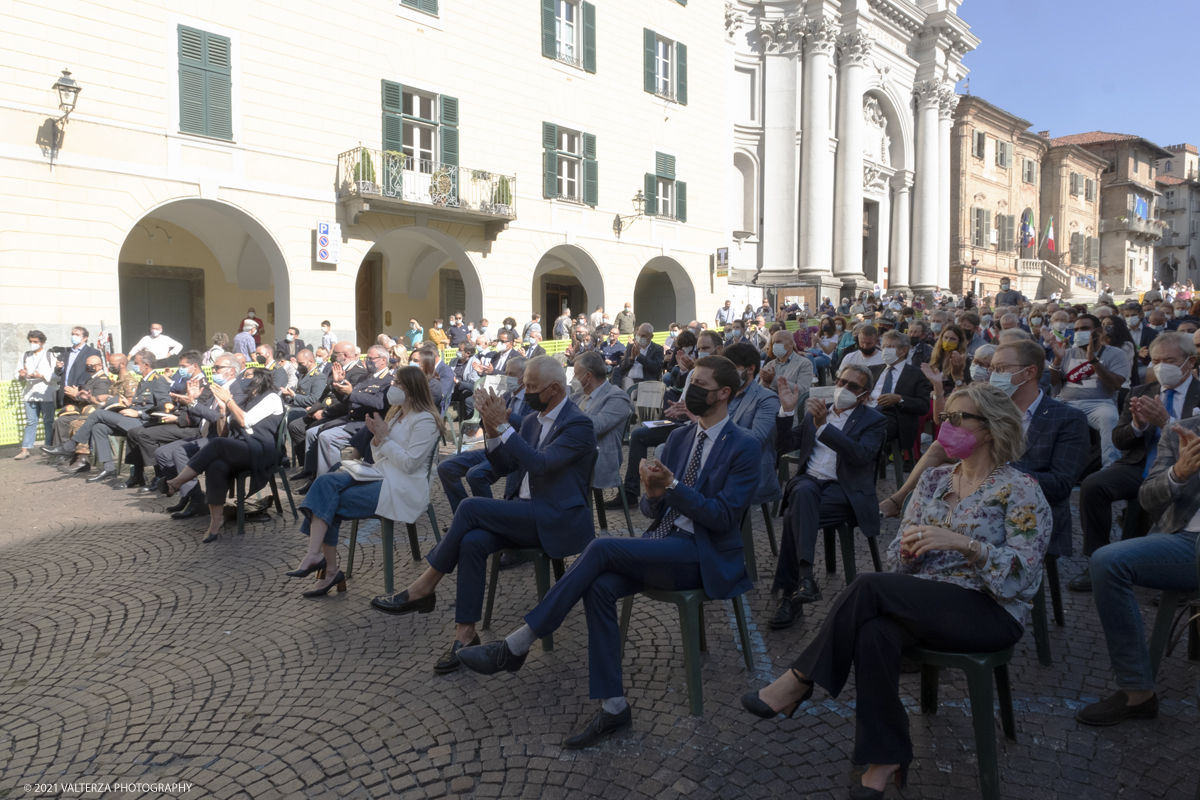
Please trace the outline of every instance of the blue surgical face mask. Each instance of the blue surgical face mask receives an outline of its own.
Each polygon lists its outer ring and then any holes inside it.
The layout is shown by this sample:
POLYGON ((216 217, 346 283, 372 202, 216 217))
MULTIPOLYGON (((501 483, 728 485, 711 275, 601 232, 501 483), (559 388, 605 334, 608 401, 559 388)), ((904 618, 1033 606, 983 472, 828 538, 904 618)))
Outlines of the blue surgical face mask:
POLYGON ((141 370, 139 364, 133 363, 128 365, 128 371, 135 374, 141 374, 141 370))
POLYGON ((71 337, 71 341, 73 345, 78 345, 82 343, 82 336, 74 333, 71 337))
POLYGON ((221 386, 225 386, 228 381, 226 377, 222 373, 218 371, 213 371, 213 381, 216 385, 221 386))
POLYGON ((179 367, 176 372, 175 375, 177 379, 182 379, 190 377, 190 371, 185 367, 179 367))

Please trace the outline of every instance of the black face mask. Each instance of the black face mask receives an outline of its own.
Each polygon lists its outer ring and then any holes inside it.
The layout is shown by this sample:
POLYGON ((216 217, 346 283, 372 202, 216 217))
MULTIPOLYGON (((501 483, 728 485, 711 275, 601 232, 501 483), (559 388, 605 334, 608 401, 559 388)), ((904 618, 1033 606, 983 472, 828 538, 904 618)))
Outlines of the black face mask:
POLYGON ((875 353, 877 348, 873 346, 869 348, 861 347, 860 350, 861 353, 866 356, 871 356, 875 353))
POLYGON ((711 391, 703 388, 693 383, 689 385, 688 390, 685 396, 685 406, 688 411, 698 417, 702 417, 709 412, 715 403, 709 401, 708 397, 711 391))
POLYGON ((86 366, 85 369, 90 374, 98 374, 101 370, 101 366, 86 366))
POLYGON ((258 354, 255 359, 258 364, 263 365, 267 364, 267 357, 261 354, 258 354))
POLYGON ((544 389, 540 392, 536 393, 526 392, 525 397, 525 401, 530 408, 536 412, 544 412, 549 407, 549 403, 541 396, 547 391, 544 389))

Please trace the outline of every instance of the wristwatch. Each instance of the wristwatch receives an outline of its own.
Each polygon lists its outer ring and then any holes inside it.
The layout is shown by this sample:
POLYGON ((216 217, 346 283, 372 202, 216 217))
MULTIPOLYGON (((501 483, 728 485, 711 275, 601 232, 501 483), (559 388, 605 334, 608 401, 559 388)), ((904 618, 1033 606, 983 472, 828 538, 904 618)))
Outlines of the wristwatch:
POLYGON ((679 481, 677 478, 672 480, 672 482, 666 487, 668 491, 676 488, 679 483, 679 481))
POLYGON ((955 386, 960 386, 964 385, 964 381, 960 379, 955 380, 955 386))
POLYGON ((502 423, 496 427, 496 433, 498 437, 500 435, 512 427, 509 423, 502 423))

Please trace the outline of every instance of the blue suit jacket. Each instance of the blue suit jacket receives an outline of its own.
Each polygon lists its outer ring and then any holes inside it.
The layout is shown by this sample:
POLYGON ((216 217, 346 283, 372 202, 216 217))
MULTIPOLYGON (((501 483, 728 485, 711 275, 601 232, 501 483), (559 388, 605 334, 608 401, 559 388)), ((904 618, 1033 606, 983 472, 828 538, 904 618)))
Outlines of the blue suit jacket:
POLYGON ((778 396, 755 380, 731 404, 729 415, 732 421, 748 431, 759 443, 762 453, 760 460, 760 479, 757 489, 752 498, 752 505, 759 505, 782 498, 782 493, 776 469, 776 419, 780 406, 778 396))
POLYGON ((1022 458, 1011 465, 1037 480, 1052 511, 1054 525, 1047 555, 1072 556, 1072 527, 1070 503, 1071 493, 1088 459, 1090 444, 1088 420, 1083 412, 1043 394, 1026 435, 1026 451, 1022 458))
POLYGON ((562 558, 580 553, 594 537, 594 522, 586 499, 590 490, 591 469, 597 449, 597 443, 591 419, 567 399, 563 399, 563 405, 543 445, 537 446, 542 427, 537 418, 537 412, 531 412, 522 420, 519 431, 515 431, 497 448, 488 450, 487 456, 497 473, 512 478, 506 483, 505 500, 516 500, 525 475, 529 476, 531 497, 539 540, 543 549, 552 558, 562 558))
POLYGON ((667 441, 660 461, 682 481, 679 486, 653 501, 644 494, 641 499, 641 513, 654 518, 648 530, 654 530, 670 507, 676 509, 693 522, 704 592, 713 599, 729 599, 750 590, 753 586, 745 570, 741 522, 759 482, 760 446, 751 434, 737 425, 727 422, 707 458, 693 488, 682 484, 698 426, 693 423, 674 430, 667 441))

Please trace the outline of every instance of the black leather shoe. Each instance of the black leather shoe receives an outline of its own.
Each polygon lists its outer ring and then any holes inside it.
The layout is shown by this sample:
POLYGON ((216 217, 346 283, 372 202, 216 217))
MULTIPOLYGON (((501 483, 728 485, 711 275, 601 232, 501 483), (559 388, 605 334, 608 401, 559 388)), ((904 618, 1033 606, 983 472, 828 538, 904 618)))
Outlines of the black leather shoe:
POLYGON ((470 643, 464 644, 456 639, 434 667, 435 674, 448 674, 457 671, 462 665, 458 655, 459 651, 466 647, 474 647, 480 645, 480 639, 477 634, 470 643))
POLYGON ((68 464, 60 468, 64 473, 72 474, 85 472, 90 470, 90 463, 85 459, 68 464))
POLYGON ((172 513, 180 511, 187 507, 192 498, 189 496, 185 495, 179 497, 178 502, 166 508, 165 512, 172 513))
POLYGON ((50 458, 47 462, 49 465, 56 466, 60 466, 71 462, 70 456, 62 455, 58 455, 50 458))
POLYGON ((1070 581, 1067 586, 1070 591, 1077 592, 1091 592, 1093 588, 1090 576, 1089 568, 1085 567, 1083 573, 1070 581))
POLYGON ((137 493, 139 495, 164 493, 165 478, 159 477, 151 483, 140 488, 137 493))
POLYGON ((1122 689, 1110 697, 1079 710, 1076 715, 1077 722, 1094 726, 1108 726, 1115 725, 1127 719, 1156 719, 1158 711, 1158 699, 1156 695, 1140 704, 1133 706, 1127 704, 1127 695, 1122 689))
POLYGON ((588 748, 596 744, 604 738, 614 733, 629 729, 632 725, 631 708, 627 705, 625 709, 615 714, 610 714, 601 709, 595 714, 584 729, 579 733, 564 740, 562 748, 573 750, 588 748))
POLYGON ((100 472, 86 479, 86 483, 95 483, 118 475, 117 471, 111 471, 103 468, 100 472))
POLYGON ((433 611, 436 605, 436 593, 432 593, 423 598, 409 601, 407 589, 394 594, 377 596, 371 600, 371 605, 378 610, 393 614, 404 614, 413 612, 426 613, 433 611))
POLYGON ((795 597, 790 595, 781 596, 776 610, 769 620, 767 625, 774 630, 779 630, 789 628, 799 619, 803 616, 803 604, 797 601, 795 597))
POLYGON ((208 511, 207 506, 201 501, 192 499, 183 509, 170 514, 172 519, 180 520, 187 519, 203 515, 207 515, 208 511))
POLYGON ((124 483, 124 488, 130 489, 140 487, 147 487, 147 482, 143 474, 134 474, 124 483))
POLYGON ((794 599, 800 603, 808 603, 818 601, 822 599, 822 594, 813 578, 802 578, 794 595, 794 599))
POLYGON ((458 655, 461 663, 476 673, 484 675, 492 675, 502 671, 515 672, 523 665, 527 657, 528 652, 519 656, 514 655, 509 648, 505 640, 501 639, 482 646, 474 646, 461 649, 458 655))
POLYGON ((44 446, 40 448, 43 453, 49 455, 58 455, 69 456, 75 454, 76 444, 72 441, 58 445, 49 447, 44 446))
MULTIPOLYGON (((621 497, 621 493, 624 489, 618 489, 618 493, 611 499, 604 503, 604 508, 608 510, 622 510, 624 507, 621 497)), ((626 498, 629 506, 632 510, 638 506, 638 497, 629 501, 629 494, 626 492, 626 498)))
POLYGON ((309 473, 301 469, 301 470, 292 474, 288 476, 289 481, 294 482, 300 481, 302 479, 310 477, 309 473))
POLYGON ((312 480, 303 486, 293 491, 295 495, 306 495, 310 489, 312 485, 312 480))

